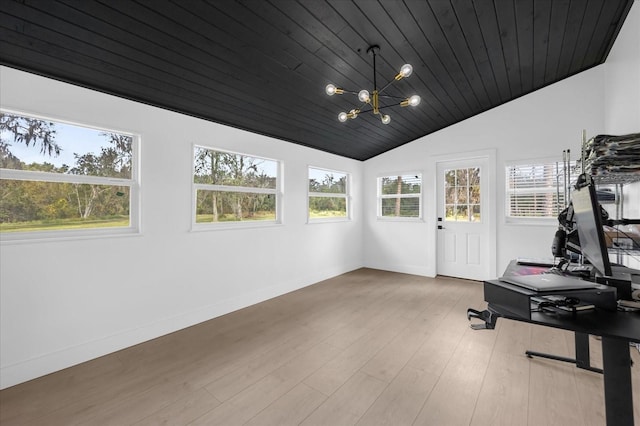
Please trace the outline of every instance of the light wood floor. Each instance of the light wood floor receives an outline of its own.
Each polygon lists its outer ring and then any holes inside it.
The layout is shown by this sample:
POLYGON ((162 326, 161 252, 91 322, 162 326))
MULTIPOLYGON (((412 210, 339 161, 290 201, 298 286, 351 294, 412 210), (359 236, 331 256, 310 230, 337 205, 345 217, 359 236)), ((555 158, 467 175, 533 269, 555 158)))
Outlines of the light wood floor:
MULTIPOLYGON (((146 343, 83 364, 0 392, 0 424, 5 425, 260 425, 532 425, 604 425, 603 385, 601 376, 561 362, 526 358, 523 353, 527 348, 573 356, 573 334, 501 319, 495 330, 472 331, 466 318, 467 307, 484 308, 481 283, 440 277, 433 279, 367 269, 361 269, 146 343)), ((636 423, 640 425, 640 356, 632 349, 636 423)), ((600 343, 591 337, 592 363, 601 366, 600 343)))

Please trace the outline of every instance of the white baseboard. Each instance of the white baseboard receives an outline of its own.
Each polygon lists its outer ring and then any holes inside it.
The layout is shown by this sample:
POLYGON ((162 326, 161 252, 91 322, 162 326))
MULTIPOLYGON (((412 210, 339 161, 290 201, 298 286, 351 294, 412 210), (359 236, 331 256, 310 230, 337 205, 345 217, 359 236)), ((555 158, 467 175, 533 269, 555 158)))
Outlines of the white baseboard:
POLYGON ((426 266, 408 265, 388 264, 366 264, 365 267, 382 270, 415 275, 428 277, 435 278, 435 273, 434 269, 426 266))

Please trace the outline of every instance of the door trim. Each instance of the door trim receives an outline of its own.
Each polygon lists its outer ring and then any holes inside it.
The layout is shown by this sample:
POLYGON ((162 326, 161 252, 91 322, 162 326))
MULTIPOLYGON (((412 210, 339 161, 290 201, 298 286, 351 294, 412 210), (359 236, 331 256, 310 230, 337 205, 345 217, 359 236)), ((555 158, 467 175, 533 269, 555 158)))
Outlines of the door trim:
POLYGON ((425 220, 429 224, 428 239, 430 241, 428 253, 429 264, 433 272, 433 276, 437 275, 437 241, 438 235, 436 231, 438 210, 437 199, 437 184, 438 178, 437 171, 439 163, 461 160, 483 159, 487 161, 487 179, 488 191, 483 190, 483 194, 487 197, 484 202, 487 202, 489 243, 489 278, 497 277, 497 192, 496 149, 472 151, 433 156, 429 158, 429 166, 425 174, 430 184, 425 198, 430 201, 425 204, 425 220))

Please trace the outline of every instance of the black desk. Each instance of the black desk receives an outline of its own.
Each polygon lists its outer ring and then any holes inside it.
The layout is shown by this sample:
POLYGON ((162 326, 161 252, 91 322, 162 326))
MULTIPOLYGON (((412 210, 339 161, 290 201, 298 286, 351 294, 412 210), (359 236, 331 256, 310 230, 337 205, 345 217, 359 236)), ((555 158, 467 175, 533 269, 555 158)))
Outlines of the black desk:
POLYGON ((495 280, 484 281, 485 291, 485 299, 488 303, 488 310, 489 320, 493 322, 499 317, 572 331, 578 333, 590 334, 602 337, 603 368, 606 417, 607 425, 612 426, 634 426, 631 372, 631 363, 629 342, 640 342, 640 313, 630 312, 609 311, 597 309, 590 311, 580 312, 575 315, 552 315, 540 312, 530 312, 528 316, 512 309, 508 306, 493 304, 491 294, 495 289, 517 291, 517 297, 529 294, 535 297, 538 293, 495 280))

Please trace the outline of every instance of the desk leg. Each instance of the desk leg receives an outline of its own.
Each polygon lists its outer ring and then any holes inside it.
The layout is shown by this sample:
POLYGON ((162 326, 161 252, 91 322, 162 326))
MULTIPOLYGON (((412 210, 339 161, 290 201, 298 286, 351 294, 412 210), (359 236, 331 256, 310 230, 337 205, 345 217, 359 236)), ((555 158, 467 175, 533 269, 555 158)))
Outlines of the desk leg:
POLYGON ((626 340, 602 336, 602 344, 604 371, 604 388, 605 398, 606 420, 608 426, 634 426, 633 411, 632 384, 631 379, 631 362, 629 350, 629 342, 626 340))
POLYGON ((583 333, 575 332, 574 335, 575 343, 576 363, 576 367, 599 373, 603 373, 603 370, 598 368, 592 367, 590 363, 589 336, 587 333, 583 333))

